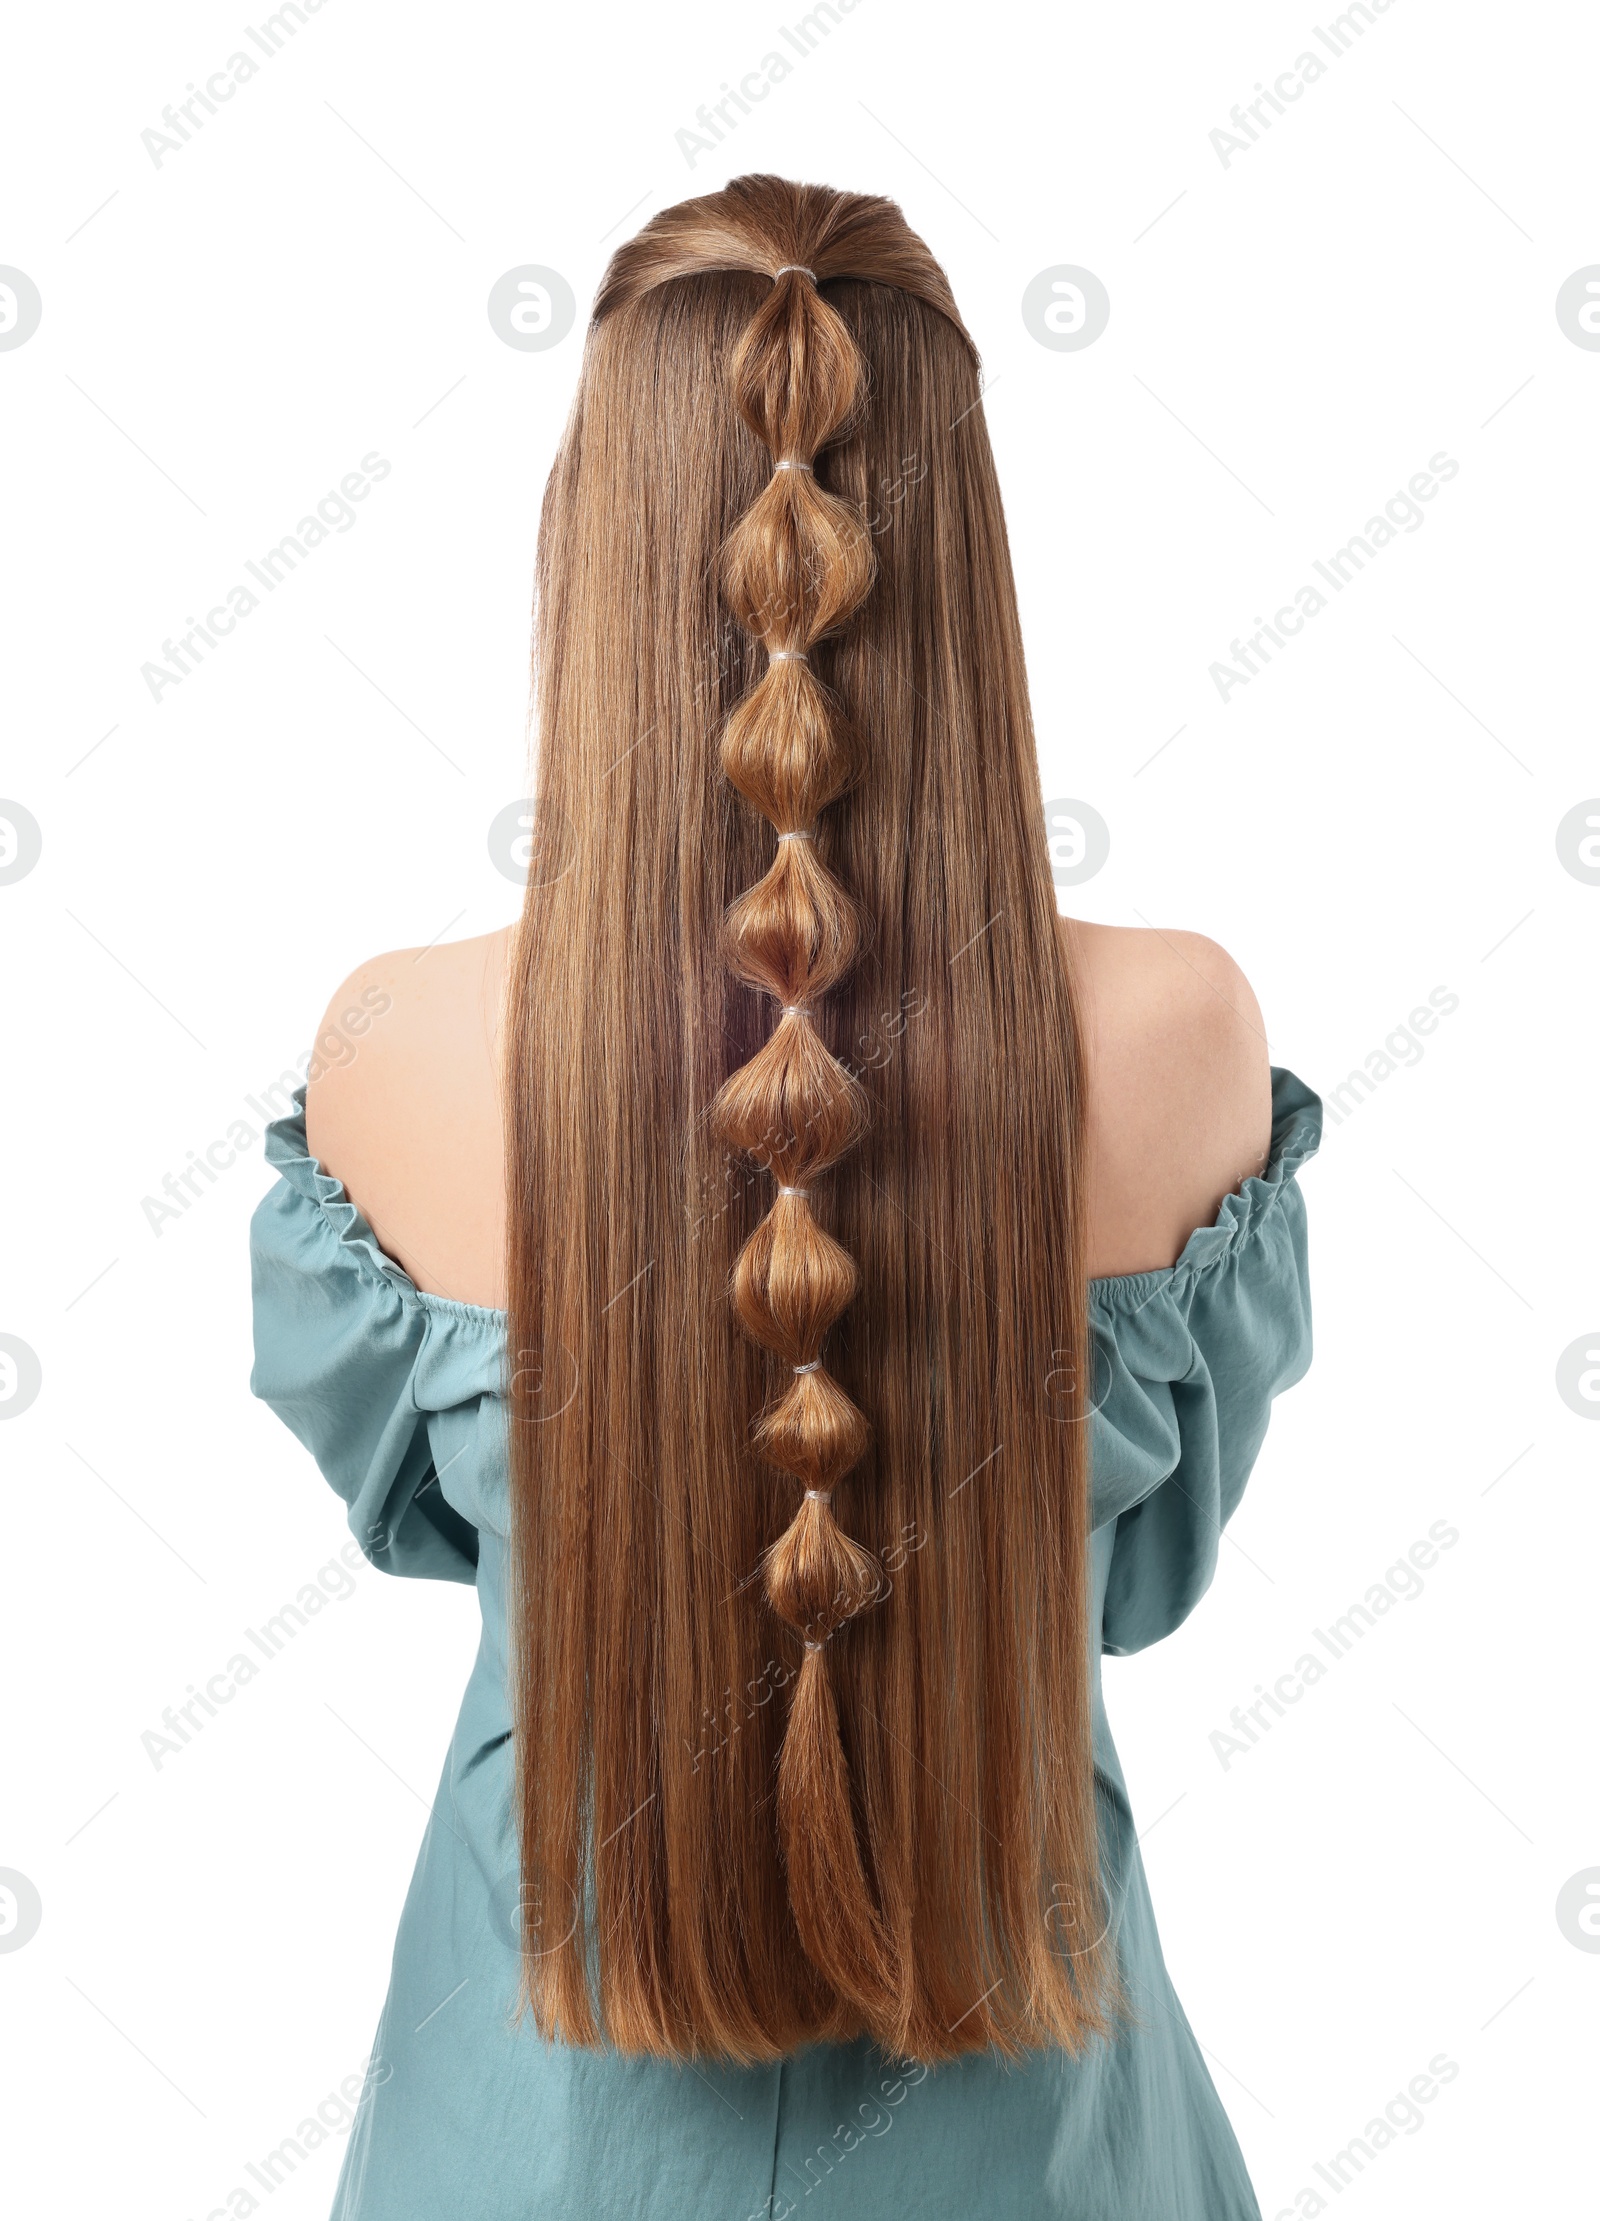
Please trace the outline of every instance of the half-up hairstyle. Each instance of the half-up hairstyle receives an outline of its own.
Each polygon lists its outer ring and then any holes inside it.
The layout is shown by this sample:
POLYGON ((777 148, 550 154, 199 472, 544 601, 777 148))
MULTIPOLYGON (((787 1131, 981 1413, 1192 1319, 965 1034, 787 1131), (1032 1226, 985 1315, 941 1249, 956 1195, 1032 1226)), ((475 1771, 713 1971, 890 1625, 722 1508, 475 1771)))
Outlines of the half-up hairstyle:
POLYGON ((973 350, 939 266, 886 200, 750 177, 661 213, 616 254, 596 301, 575 408, 547 490, 539 550, 537 850, 512 977, 509 1035, 512 1627, 525 1992, 544 2034, 653 2054, 768 2059, 809 2041, 868 2033, 899 2057, 1085 2044, 1118 2006, 1114 1948, 1104 1931, 1091 1739, 1087 1577, 1086 1300, 1075 1198, 1080 1094, 1073 1004, 1048 867, 1015 601, 973 350))

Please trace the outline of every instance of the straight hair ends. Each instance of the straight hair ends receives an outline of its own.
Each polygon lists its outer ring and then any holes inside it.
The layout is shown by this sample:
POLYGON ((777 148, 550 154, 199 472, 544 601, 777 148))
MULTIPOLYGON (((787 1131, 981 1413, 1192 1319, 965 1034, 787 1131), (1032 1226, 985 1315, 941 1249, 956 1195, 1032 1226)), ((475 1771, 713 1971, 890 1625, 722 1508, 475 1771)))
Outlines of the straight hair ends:
POLYGON ((661 213, 615 255, 596 302, 577 395, 541 516, 536 621, 537 849, 513 967, 508 1027, 513 1669, 525 2002, 545 2036, 634 2053, 757 2061, 864 2033, 899 2058, 1086 2045, 1121 2009, 1102 1886, 1091 1743, 1086 1290, 1075 1200, 1080 1152, 1078 1034, 1047 859, 1013 580, 972 348, 941 270, 891 202, 754 176, 661 213))

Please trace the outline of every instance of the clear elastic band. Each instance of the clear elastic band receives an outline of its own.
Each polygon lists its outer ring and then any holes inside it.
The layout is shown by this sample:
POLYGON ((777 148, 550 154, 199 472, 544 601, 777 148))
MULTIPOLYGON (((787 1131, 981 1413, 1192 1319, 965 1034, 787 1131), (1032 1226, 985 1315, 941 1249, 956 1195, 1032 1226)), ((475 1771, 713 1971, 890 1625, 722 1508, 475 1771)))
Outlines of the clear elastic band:
POLYGON ((798 265, 784 265, 773 273, 774 282, 781 276, 790 272, 796 272, 810 278, 814 285, 817 281, 815 272, 806 266, 798 265))
POLYGON ((805 1649, 808 1653, 819 1652, 825 1647, 823 1642, 806 1639, 805 1644, 805 1649))
POLYGON ((807 1488, 804 1492, 805 1499, 827 1502, 831 1499, 832 1489, 807 1488))
POLYGON ((813 473, 813 464, 787 456, 776 461, 774 467, 776 472, 791 471, 813 473))
POLYGON ((801 829, 781 832, 777 836, 779 844, 789 841, 814 841, 816 837, 815 829, 801 829))
POLYGON ((791 1369, 796 1375, 812 1373, 821 1370, 822 1360, 818 1359, 804 1364, 796 1365, 791 1369))
POLYGON ((782 1006, 781 1015, 785 1016, 792 1015, 811 1015, 810 1006, 802 1004, 782 1006))
POLYGON ((798 1197, 808 1197, 809 1189, 801 1186, 780 1184, 777 1190, 777 1194, 798 1197))
POLYGON ((774 662, 792 660, 804 663, 808 661, 808 657, 803 651, 785 650, 769 651, 769 661, 774 662))

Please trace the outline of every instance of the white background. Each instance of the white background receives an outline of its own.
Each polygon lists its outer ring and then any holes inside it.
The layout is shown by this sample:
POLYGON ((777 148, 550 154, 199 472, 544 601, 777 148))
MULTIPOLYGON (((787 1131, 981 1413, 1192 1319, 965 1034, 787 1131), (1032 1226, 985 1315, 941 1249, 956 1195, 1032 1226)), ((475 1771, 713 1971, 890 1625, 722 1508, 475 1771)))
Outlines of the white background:
MULTIPOLYGON (((1557 328, 1556 288, 1600 253, 1594 174, 1595 25, 1585 11, 1397 0, 1258 142, 1223 165, 1208 135, 1315 43, 1309 8, 965 9, 863 0, 722 145, 690 166, 674 137, 800 18, 748 8, 535 10, 330 0, 190 143, 155 167, 139 136, 246 41, 229 7, 96 5, 12 21, 0 251, 43 295, 38 333, 1 359, 7 739, 1 788, 43 826, 42 862, 0 896, 10 1075, 0 1327, 38 1352, 43 1391, 6 1429, 5 1801, 0 1858, 41 1892, 39 1933, 0 1961, 8 2147, 19 2212, 200 2221, 367 2056, 395 1922, 475 1639, 471 1594, 369 1572, 159 1771, 140 1738, 339 1550, 344 1515, 287 1431, 250 1399, 245 1227, 266 1178, 253 1151, 156 1236, 141 1205, 305 1050, 331 988, 364 956, 506 922, 518 897, 487 856, 488 821, 525 788, 528 616, 537 507, 605 255, 654 208, 750 168, 894 194, 943 260, 984 357, 1030 652, 1046 795, 1088 799, 1111 826, 1110 862, 1069 899, 1086 916, 1201 929, 1234 952, 1260 992, 1275 1055, 1326 1094, 1439 986, 1460 1008, 1329 1135, 1309 1173, 1317 1361, 1280 1408, 1209 1599, 1178 1637, 1105 1676, 1172 1970, 1272 2217, 1328 2206, 1378 2217, 1576 2212, 1599 1961, 1557 1928, 1557 1890, 1600 1859, 1592 1727, 1595 1430, 1556 1394, 1557 1357, 1597 1325, 1592 1117, 1596 890, 1561 868, 1555 826, 1599 788, 1593 674, 1596 355, 1557 328), (189 678, 153 703, 139 671, 372 450, 393 470, 335 535, 189 678), (1460 472, 1266 671, 1223 703, 1207 671, 1442 449, 1460 472), (1293 1712, 1224 1769, 1209 1739, 1440 1519, 1460 1540, 1293 1712), (513 352, 488 325, 490 285, 523 262, 567 275, 580 324, 550 352, 513 352), (1084 352, 1047 351, 1022 325, 1024 285, 1067 262, 1100 275, 1110 328, 1084 352), (1342 2194, 1314 2172, 1441 2051, 1460 2073, 1342 2194)), ((337 2134, 270 2200, 275 2216, 323 2215, 342 2148, 337 2134)))

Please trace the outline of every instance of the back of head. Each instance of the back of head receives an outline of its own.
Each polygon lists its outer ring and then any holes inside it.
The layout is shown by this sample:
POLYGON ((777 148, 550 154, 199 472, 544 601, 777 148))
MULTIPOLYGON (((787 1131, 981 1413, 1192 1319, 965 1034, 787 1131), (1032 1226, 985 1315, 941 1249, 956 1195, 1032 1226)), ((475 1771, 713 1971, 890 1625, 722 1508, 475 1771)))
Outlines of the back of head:
POLYGON ((938 265, 887 200, 751 177, 662 213, 616 254, 596 302, 577 399, 546 495, 539 550, 537 852, 514 964, 509 1061, 514 1635, 526 1990, 545 2033, 634 2051, 756 2059, 865 2031, 903 2057, 1082 2042, 1103 2025, 1116 1987, 1102 1921, 1090 1738, 1085 1290, 1075 1201, 1080 1097, 1074 1016, 1056 920, 1012 578, 973 350, 938 265))

